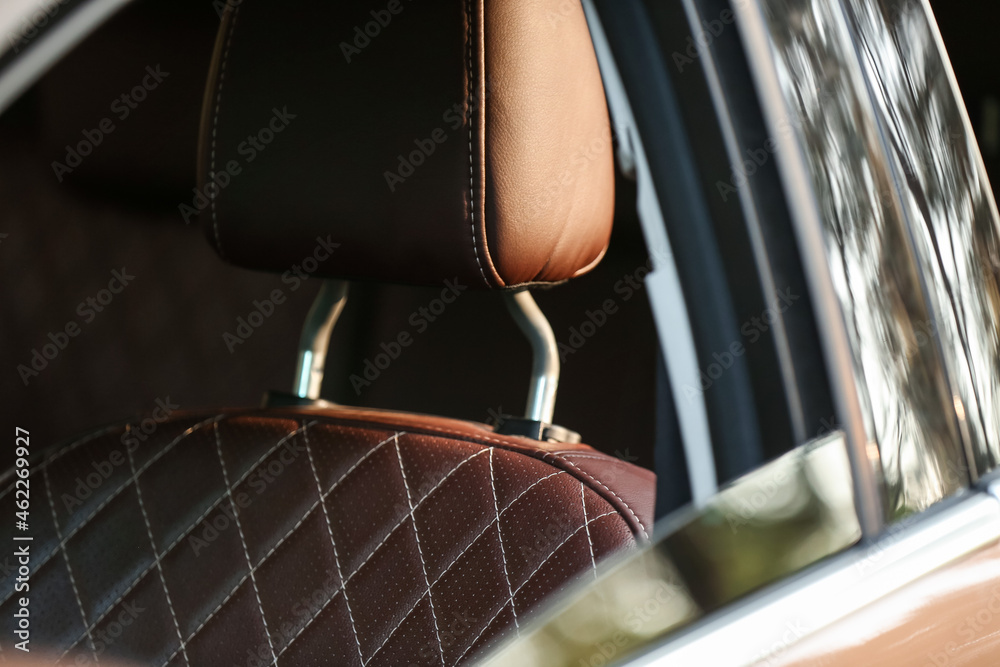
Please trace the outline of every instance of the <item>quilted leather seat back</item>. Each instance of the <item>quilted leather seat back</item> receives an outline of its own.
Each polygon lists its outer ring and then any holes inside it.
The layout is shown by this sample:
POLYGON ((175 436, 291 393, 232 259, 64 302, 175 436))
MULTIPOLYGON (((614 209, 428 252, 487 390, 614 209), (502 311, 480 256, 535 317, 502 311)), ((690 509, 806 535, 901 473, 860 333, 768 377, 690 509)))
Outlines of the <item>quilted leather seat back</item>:
MULTIPOLYGON (((97 664, 117 659, 162 667, 186 665, 452 665, 469 660, 506 632, 516 633, 543 600, 575 578, 591 576, 600 560, 643 539, 652 502, 650 474, 582 446, 569 448, 496 435, 470 424, 362 411, 302 410, 178 416, 159 424, 152 433, 122 426, 110 427, 49 453, 33 466, 32 604, 47 611, 33 618, 33 646, 43 647, 68 664, 97 664), (601 482, 590 474, 596 464, 607 474, 601 482)), ((14 577, 0 582, 0 621, 4 637, 13 636, 14 577)), ((13 481, 7 476, 1 503, 13 513, 13 481)))

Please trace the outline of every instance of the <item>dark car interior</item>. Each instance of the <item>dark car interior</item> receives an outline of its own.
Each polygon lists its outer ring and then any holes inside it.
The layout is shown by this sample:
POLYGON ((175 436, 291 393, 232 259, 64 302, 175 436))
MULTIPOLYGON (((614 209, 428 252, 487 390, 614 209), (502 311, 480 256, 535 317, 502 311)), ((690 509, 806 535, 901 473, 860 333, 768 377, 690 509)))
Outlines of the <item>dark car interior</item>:
POLYGON ((419 15, 396 2, 371 12, 315 4, 290 11, 277 2, 240 13, 240 4, 138 2, 129 6, 87 39, 3 115, 5 253, 38 260, 2 266, 8 316, 1 345, 19 381, 11 401, 36 443, 49 443, 31 478, 52 512, 42 522, 33 587, 63 611, 36 621, 35 641, 61 661, 124 658, 150 664, 295 663, 456 664, 484 651, 564 585, 650 535, 654 497, 653 446, 656 431, 677 438, 669 412, 656 416, 658 346, 641 280, 650 271, 634 208, 634 186, 613 167, 613 138, 586 23, 579 6, 545 17, 541 9, 514 4, 512 14, 444 5, 419 15), (531 285, 554 329, 563 371, 553 424, 536 440, 491 427, 521 415, 533 364, 531 348, 499 293, 531 285), (330 342, 321 402, 290 400, 299 336, 323 276, 351 279, 349 298, 330 342), (138 630, 117 636, 134 608, 151 609, 138 630), (346 41, 323 43, 328 24, 342 27, 346 41), (432 35, 449 44, 409 57, 432 35), (490 130, 476 137, 471 129, 478 113, 490 130), (315 87, 344 54, 325 90, 315 87), (484 249, 475 247, 477 210, 484 249), (481 30, 491 49, 472 42, 481 30))
MULTIPOLYGON (((131 3, 75 48, 0 117, 0 294, 7 408, 51 454, 34 488, 52 507, 39 586, 60 611, 40 635, 60 659, 111 657, 162 664, 306 664, 456 664, 483 654, 565 586, 596 569, 599 561, 648 540, 654 519, 690 501, 683 448, 643 279, 651 266, 636 209, 636 184, 611 157, 619 146, 611 131, 574 136, 582 115, 606 113, 583 14, 577 3, 509 3, 509 13, 481 14, 446 3, 418 15, 407 0, 377 6, 261 3, 239 18, 240 2, 142 0, 131 3), (533 351, 505 303, 506 293, 527 285, 559 342, 561 373, 553 423, 572 433, 559 443, 502 433, 503 423, 524 412, 533 351), (350 280, 350 293, 330 339, 320 405, 289 399, 296 373, 296 345, 324 277, 350 280), (468 223, 457 234, 450 221, 469 214, 434 188, 457 183, 460 150, 469 152, 474 246, 477 210, 511 222, 489 232, 495 255, 472 253, 484 284, 469 288, 468 223), (100 638, 133 598, 155 611, 142 622, 153 630, 113 641, 100 638), (565 224, 555 235, 537 234, 533 215, 558 208, 565 224), (480 109, 495 133, 465 140, 466 124, 480 109), (454 74, 495 63, 499 75, 480 82, 454 74), (541 80, 531 68, 548 57, 563 86, 541 80), (477 555, 477 540, 493 526, 498 538, 477 555), (531 171, 555 153, 561 167, 531 171), (110 458, 129 441, 137 444, 124 459, 110 458), (140 491, 134 481, 151 469, 149 487, 140 491), (434 212, 413 228, 412 211, 434 212), (529 168, 502 170, 511 158, 529 168), (270 462, 292 474, 267 474, 270 462)), ((934 4, 994 184, 1000 157, 1000 97, 968 30, 986 30, 985 6, 934 4)), ((787 451, 785 424, 764 425, 783 437, 764 443, 763 459, 787 451)), ((735 464, 719 476, 732 479, 752 466, 735 464)))
MULTIPOLYGON (((4 242, 7 253, 60 258, 57 266, 4 264, 8 324, 1 333, 12 367, 30 360, 41 322, 54 331, 66 322, 45 319, 45 312, 73 313, 79 301, 107 284, 104 267, 122 265, 137 274, 136 287, 123 293, 121 307, 110 306, 47 370, 14 396, 17 413, 44 426, 39 439, 53 442, 99 424, 149 412, 165 396, 184 407, 258 404, 264 391, 288 387, 293 376, 295 343, 319 281, 305 282, 282 309, 231 354, 222 336, 253 308, 252 299, 281 284, 280 276, 235 269, 221 262, 204 242, 198 224, 186 224, 178 205, 190 202, 195 185, 198 133, 207 63, 211 58, 219 17, 208 2, 138 2, 125 8, 58 65, 3 117, 6 218, 32 236, 13 235, 4 242), (81 132, 108 116, 116 126, 78 167, 56 177, 51 163, 66 163, 66 147, 82 140, 81 132), (134 109, 110 105, 142 80, 147 63, 170 74, 134 109), (58 404, 58 419, 46 408, 58 404), (29 351, 23 361, 13 350, 29 351), (74 379, 88 377, 86 389, 74 379)), ((440 289, 358 282, 334 331, 323 397, 338 403, 445 415, 484 422, 503 412, 519 412, 530 367, 530 350, 498 297, 487 293, 458 301, 433 321, 418 315, 420 340, 375 381, 358 392, 349 377, 364 374, 363 360, 375 356, 440 289), (420 391, 413 391, 412 378, 420 378, 420 391)), ((592 272, 556 289, 536 291, 536 297, 566 350, 556 419, 605 451, 652 468, 656 363, 655 333, 637 273, 647 262, 634 208, 634 185, 617 173, 614 235, 606 256, 592 272), (620 307, 583 346, 573 335, 608 298, 620 307)))

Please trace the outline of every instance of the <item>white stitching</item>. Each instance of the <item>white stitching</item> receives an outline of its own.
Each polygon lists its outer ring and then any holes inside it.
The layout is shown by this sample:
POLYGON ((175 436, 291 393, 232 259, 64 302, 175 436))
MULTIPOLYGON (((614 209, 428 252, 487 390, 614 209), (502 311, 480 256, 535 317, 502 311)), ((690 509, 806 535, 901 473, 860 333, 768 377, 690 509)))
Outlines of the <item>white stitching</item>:
MULTIPOLYGON (((585 528, 589 529, 589 524, 593 523, 604 517, 618 514, 618 511, 612 511, 600 515, 591 520, 585 522, 584 525, 577 529, 554 548, 552 552, 544 559, 518 588, 513 595, 515 596, 530 582, 532 577, 572 538, 581 530, 585 528)), ((494 616, 490 619, 485 627, 477 635, 462 654, 456 659, 456 665, 475 644, 482 635, 488 630, 489 626, 506 606, 513 603, 513 596, 512 599, 505 602, 494 616)))
MULTIPOLYGON (((170 450, 184 439, 202 427, 210 423, 215 419, 219 419, 223 415, 219 415, 213 418, 205 420, 189 428, 155 455, 140 468, 137 474, 133 476, 114 491, 103 501, 84 519, 82 523, 61 539, 58 547, 35 567, 31 574, 35 574, 54 557, 59 549, 63 548, 68 541, 85 528, 95 516, 129 487, 135 480, 137 475, 141 474, 170 450)), ((14 596, 14 590, 0 602, 1 606, 14 596)), ((47 472, 46 468, 43 472, 47 472)))
MULTIPOLYGON (((292 638, 279 654, 279 657, 288 649, 294 640, 298 638, 319 615, 325 608, 340 592, 345 590, 347 583, 357 574, 388 540, 398 527, 404 523, 409 517, 408 513, 398 522, 393 527, 357 568, 343 581, 340 587, 314 614, 307 622, 292 638)), ((450 476, 467 463, 487 450, 488 449, 484 449, 462 461, 443 478, 421 499, 417 502, 416 509, 433 494, 450 476)), ((325 493, 324 498, 331 493, 333 489, 325 493)), ((398 437, 406 434, 403 432, 398 432, 398 437)), ((369 662, 374 655, 369 657, 369 662)))
MULTIPOLYGON (((239 589, 249 576, 249 572, 238 581, 236 585, 193 631, 187 639, 188 644, 201 631, 239 589)), ((281 538, 275 544, 263 557, 258 565, 256 570, 283 545, 306 520, 319 504, 317 500, 303 515, 295 525, 281 538)), ((323 495, 325 499, 361 462, 366 459, 376 450, 393 439, 392 435, 385 440, 381 442, 368 452, 323 495)), ((245 474, 241 480, 251 473, 263 458, 267 458, 271 454, 266 454, 245 474)), ((166 667, 177 653, 175 650, 160 667, 166 667)), ((300 431, 298 429, 278 442, 284 442, 289 437, 300 431)), ((287 649, 291 642, 279 654, 279 657, 287 649)), ((328 603, 337 596, 335 594, 324 605, 328 603)), ((273 453, 277 446, 269 451, 273 453)), ((405 435, 402 431, 397 435, 405 435)))
POLYGON ((473 17, 471 0, 467 0, 466 8, 468 28, 467 33, 468 61, 468 88, 467 105, 469 132, 469 152, 470 194, 469 207, 470 223, 476 263, 486 285, 490 286, 479 257, 475 220, 474 160, 473 143, 474 131, 472 97, 474 92, 473 43, 473 17))
POLYGON ((215 423, 215 432, 216 447, 233 515, 249 570, 249 574, 268 643, 273 659, 273 665, 277 665, 277 659, 262 603, 254 572, 254 567, 251 561, 247 544, 239 516, 238 504, 234 501, 222 450, 219 424, 215 423))
MULTIPOLYGON (((186 538, 228 497, 224 494, 213 503, 163 550, 163 555, 167 555, 186 538)), ((134 578, 133 583, 106 608, 91 626, 91 630, 97 627, 114 608, 120 602, 130 593, 156 565, 152 564, 134 578)), ((234 486, 238 486, 250 476, 259 466, 264 461, 291 437, 299 433, 301 429, 297 429, 280 440, 271 448, 257 459, 235 482, 234 486)), ((81 635, 72 643, 63 656, 75 647, 85 635, 81 635)), ((216 423, 226 416, 222 414, 215 417, 216 423)), ((175 651, 168 659, 168 663, 179 651, 175 651)), ((308 512, 300 522, 304 522, 308 512)), ((245 581, 245 576, 240 582, 245 581)))
MULTIPOLYGON (((336 546, 328 511, 323 500, 324 495, 311 449, 307 431, 304 430, 305 445, 311 468, 316 485, 320 500, 320 504, 324 516, 334 555, 336 569, 338 577, 343 581, 343 576, 338 551, 336 546)), ((358 652, 359 659, 363 664, 364 660, 355 621, 347 592, 345 587, 344 595, 353 634, 358 652)))
MULTIPOLYGON (((540 459, 523 452, 513 449, 508 450, 551 465, 549 458, 558 461, 563 461, 573 467, 606 490, 620 502, 629 512, 639 526, 644 538, 648 541, 649 537, 644 525, 635 513, 624 500, 602 482, 577 466, 571 461, 552 452, 544 452, 540 459)), ((492 437, 484 434, 478 434, 449 429, 435 426, 428 435, 435 438, 435 434, 444 434, 455 435, 467 439, 480 440, 497 444, 505 448, 510 448, 515 444, 510 441, 492 437)), ((609 461, 613 461, 612 457, 602 457, 609 461)), ((485 446, 480 443, 471 443, 485 446)))
POLYGON ((397 456, 410 510, 409 515, 412 523, 423 574, 427 588, 427 594, 431 610, 434 623, 435 632, 438 643, 442 666, 445 664, 443 652, 443 647, 430 584, 427 572, 426 565, 419 536, 419 531, 417 525, 413 500, 402 460, 398 437, 395 442, 395 447, 397 456))
POLYGON ((58 520, 54 502, 52 496, 50 479, 47 469, 43 472, 43 476, 49 505, 57 538, 60 542, 60 550, 63 556, 71 585, 83 624, 87 630, 87 635, 95 661, 99 666, 99 660, 93 636, 89 628, 80 593, 73 573, 68 554, 66 550, 58 520))
MULTIPOLYGON (((231 44, 237 22, 240 9, 242 3, 238 3, 233 13, 232 22, 229 27, 226 44, 220 69, 218 85, 216 92, 216 102, 213 114, 213 120, 210 163, 209 181, 214 183, 215 168, 217 128, 221 103, 221 97, 231 44)), ((210 200, 214 234, 217 249, 221 257, 225 257, 222 247, 216 209, 216 197, 218 186, 211 188, 210 200)))
POLYGON ((513 592, 515 596, 529 583, 531 579, 556 553, 563 546, 578 533, 586 528, 589 532, 589 525, 605 517, 617 514, 616 510, 599 515, 593 519, 585 521, 584 525, 578 528, 561 542, 528 576, 526 580, 513 592))
MULTIPOLYGON (((460 468, 470 461, 488 450, 484 449, 462 461, 451 471, 443 478, 421 499, 417 503, 413 509, 419 508, 440 486, 460 468)), ((392 528, 363 562, 347 577, 348 582, 374 555, 381 546, 383 546, 396 530, 409 518, 409 513, 396 523, 392 528)), ((343 585, 346 586, 346 580, 343 585)))
MULTIPOLYGON (((509 448, 511 444, 510 442, 494 438, 490 438, 490 437, 484 435, 480 435, 472 434, 464 432, 456 431, 450 431, 453 433, 461 436, 464 438, 469 438, 473 440, 473 442, 468 443, 471 444, 475 444, 474 440, 478 438, 478 439, 490 441, 495 442, 508 448, 509 448)), ((213 616, 218 612, 218 610, 222 608, 225 604, 239 588, 249 575, 249 572, 248 574, 244 576, 240 583, 236 586, 238 587, 232 591, 220 604, 209 616, 209 618, 206 618, 205 622, 203 622, 192 634, 190 639, 189 637, 189 641, 198 633, 211 618, 213 616)), ((343 475, 337 483, 338 484, 344 480, 361 462, 362 461, 367 458, 376 451, 377 447, 376 445, 376 448, 374 448, 365 454, 360 461, 353 466, 352 467, 348 472, 343 475)), ((270 556, 288 537, 289 536, 298 528, 297 524, 289 533, 289 535, 282 539, 279 543, 275 545, 275 547, 271 549, 258 566, 258 568, 254 568, 254 569, 258 569, 260 564, 261 566, 265 560, 270 557, 270 556)), ((562 470, 557 470, 557 471, 540 480, 536 481, 537 482, 523 492, 522 493, 518 498, 518 499, 522 496, 535 485, 536 485, 542 481, 549 478, 568 471, 562 470)), ((473 542, 462 551, 452 564, 452 565, 459 560, 460 560, 463 555, 472 547, 475 542, 475 539, 473 542)), ((180 440, 181 440, 192 432, 193 432, 193 429, 189 429, 190 432, 185 433, 180 436, 177 441, 168 445, 168 448, 176 444, 176 442, 180 440)), ((573 468, 574 467, 581 472, 583 472, 588 477, 594 480, 593 476, 580 469, 580 468, 574 465, 573 468)), ((466 461, 470 460, 476 456, 487 451, 484 449, 479 452, 478 452, 468 459, 466 461)), ((175 540, 173 545, 170 547, 173 548, 179 541, 183 540, 183 536, 182 536, 175 540)), ((402 435, 402 433, 397 433, 396 435, 380 444, 383 444, 389 440, 396 438, 400 435, 402 435)), ((442 479, 439 485, 444 482, 447 477, 451 476, 455 471, 454 469, 452 472, 447 475, 445 479, 442 479)), ((423 498, 417 505, 418 506, 432 494, 429 494, 423 498)), ((143 466, 143 470, 144 469, 148 467, 153 463, 153 461, 149 461, 146 466, 143 466)), ((601 485, 616 497, 618 497, 618 496, 609 490, 605 485, 601 484, 601 485)), ((512 503, 511 505, 504 509, 501 513, 501 515, 514 504, 512 503)), ((603 518, 601 517, 607 516, 614 513, 615 512, 613 512, 605 514, 597 518, 603 518)), ((448 432, 448 430, 446 429, 436 429, 443 432, 448 432)), ((521 453, 523 456, 524 452, 519 452, 515 449, 511 451, 513 451, 516 453, 521 453)), ((543 457, 542 459, 544 462, 545 455, 546 457, 548 453, 543 453, 543 457)), ((193 428, 197 428, 204 425, 205 424, 199 424, 193 428)), ((157 460, 164 452, 162 452, 156 456, 157 460)), ((483 533, 482 533, 478 536, 477 536, 476 540, 480 539, 483 533)), ((442 572, 442 576, 444 576, 448 570, 447 567, 445 571, 446 572, 442 572)), ((361 568, 359 567, 352 575, 357 573, 361 568)), ((220 415, 220 416, 216 418, 217 420, 222 418, 223 416, 224 415, 220 415)), ((330 598, 332 599, 327 601, 327 603, 332 600, 336 598, 334 596, 330 598)), ((484 528, 484 534, 485 532, 491 526, 487 526, 485 530, 484 528)), ((253 469, 249 470, 247 474, 251 474, 253 469)), ((173 659, 174 655, 170 657, 167 662, 169 663, 169 659, 173 659)), ((331 426, 332 425, 336 425, 336 422, 332 422, 331 426)), ((571 461, 566 461, 566 462, 571 464, 572 465, 573 465, 571 461)), ((315 509, 313 508, 308 511, 311 512, 315 509)), ((406 517, 401 521, 405 522, 406 517)), ((433 437, 433 433, 428 434, 433 437)), ((379 547, 376 547, 375 551, 377 551, 379 547)), ((148 568, 146 572, 147 572, 152 568, 148 568)), ((518 589, 519 591, 524 586, 522 585, 523 586, 518 589)), ((331 487, 330 492, 332 492, 333 488, 332 489, 331 487)), ((294 434, 289 434, 291 435, 286 437, 289 437, 294 434)), ((491 452, 491 459, 492 457, 492 450, 491 452)), ((82 526, 79 528, 81 529, 84 527, 82 526)), ((303 517, 303 522, 305 518, 306 517, 303 517)), ((306 629, 304 626, 303 631, 306 629)), ((173 654, 176 655, 177 651, 173 654)), ((315 423, 319 423, 317 422, 312 422, 315 423)), ((630 511, 632 510, 629 507, 630 511)), ((638 520, 636 516, 637 521, 638 523, 638 520)), ((491 465, 492 467, 492 463, 491 461, 491 465)), ((494 492, 495 494, 495 490, 494 488, 494 492)), ((330 493, 328 492, 326 495, 330 493)), ((633 516, 635 516, 634 514, 633 512, 633 516)), ((489 525, 492 525, 492 521, 491 524, 489 525)), ((449 569, 451 566, 450 564, 449 569)), ((537 457, 536 460, 538 460, 537 457)), ((619 500, 621 500, 620 497, 619 500)), ((62 542, 65 543, 65 541, 62 542)), ((350 577, 347 578, 350 579, 350 577)), ((430 585, 433 586, 433 584, 430 585)), ((368 659, 371 660, 371 658, 368 659)), ((535 457, 530 457, 533 458, 535 457)), ((557 457, 552 457, 555 458, 557 457)), ((515 501, 517 500, 516 498, 515 501)), ((51 501, 50 504, 51 506, 51 501)), ((627 508, 627 503, 626 506, 627 508)), ((384 539, 383 542, 384 544, 384 539)), ((367 563, 367 558, 366 561, 367 563)), ((291 643, 290 641, 289 644, 291 643)))
POLYGON ((135 480, 135 487, 139 504, 143 517, 147 534, 154 557, 154 561, 165 596, 178 639, 180 643, 180 648, 186 663, 191 664, 186 651, 186 644, 182 635, 179 623, 165 579, 161 562, 161 556, 157 552, 149 518, 144 504, 134 460, 131 448, 126 447, 126 451, 135 480))
MULTIPOLYGON (((478 541, 489 529, 497 519, 492 519, 483 529, 456 557, 442 572, 430 586, 436 585, 464 555, 467 551, 473 547, 478 541)), ((500 512, 501 516, 515 505, 517 501, 531 490, 542 482, 552 477, 562 474, 569 474, 565 471, 560 470, 534 482, 523 491, 502 510, 500 512)), ((400 622, 387 636, 383 642, 369 658, 369 662, 388 641, 409 615, 419 604, 423 600, 423 595, 421 595, 400 622)))
POLYGON ((589 454, 561 451, 559 452, 550 452, 551 454, 560 456, 564 458, 570 457, 577 458, 598 460, 608 462, 614 462, 614 459, 604 454, 589 454))
POLYGON ((595 581, 597 580, 596 559, 595 557, 594 546, 589 528, 587 513, 585 491, 585 486, 581 481, 580 485, 581 491, 581 496, 584 524, 586 530, 588 542, 592 563, 592 567, 594 575, 595 581))
MULTIPOLYGON (((496 521, 505 579, 511 599, 513 600, 513 592, 508 569, 506 556, 503 541, 502 528, 500 520, 500 511, 499 511, 493 464, 493 455, 494 449, 490 448, 490 480, 496 516, 496 521)), ((516 612, 516 608, 512 603, 512 608, 516 632, 517 636, 520 636, 520 627, 516 612)))
POLYGON ((489 620, 480 632, 472 642, 459 656, 456 660, 456 664, 469 652, 478 640, 484 634, 488 631, 492 624, 496 619, 507 607, 508 603, 506 601, 489 620))
MULTIPOLYGON (((306 520, 319 504, 317 500, 303 515, 295 525, 281 538, 275 544, 264 556, 255 569, 259 569, 295 532, 306 520)), ((236 585, 193 631, 187 640, 188 644, 195 637, 222 608, 225 604, 239 589, 248 577, 249 573, 242 577, 236 585)), ((368 452, 324 494, 323 498, 329 496, 337 487, 359 464, 384 445, 393 439, 392 435, 385 440, 381 442, 368 452)), ((161 667, 165 667, 173 658, 176 652, 165 661, 161 667)), ((291 641, 279 652, 279 658, 290 645, 291 641)), ((324 605, 325 606, 336 597, 336 592, 324 605)), ((405 435, 402 431, 397 435, 405 435)))
POLYGON ((612 490, 602 482, 569 460, 564 458, 564 461, 575 468, 602 487, 623 504, 641 528, 644 538, 648 541, 649 537, 645 527, 636 514, 626 502, 612 490))

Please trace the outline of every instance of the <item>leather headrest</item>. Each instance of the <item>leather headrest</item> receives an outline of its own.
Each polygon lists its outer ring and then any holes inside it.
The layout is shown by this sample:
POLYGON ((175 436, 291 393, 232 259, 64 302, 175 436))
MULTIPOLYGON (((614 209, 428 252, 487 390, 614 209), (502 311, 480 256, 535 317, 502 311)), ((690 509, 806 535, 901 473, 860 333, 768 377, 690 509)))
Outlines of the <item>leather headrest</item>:
POLYGON ((583 11, 578 0, 378 0, 371 2, 316 0, 232 0, 224 15, 208 82, 202 124, 198 189, 184 217, 200 212, 207 235, 222 257, 241 266, 285 272, 309 257, 320 257, 317 276, 427 284, 455 278, 473 288, 508 288, 567 280, 594 267, 607 248, 613 215, 614 181, 610 127, 601 79, 583 11), (332 255, 322 248, 339 243, 332 255))

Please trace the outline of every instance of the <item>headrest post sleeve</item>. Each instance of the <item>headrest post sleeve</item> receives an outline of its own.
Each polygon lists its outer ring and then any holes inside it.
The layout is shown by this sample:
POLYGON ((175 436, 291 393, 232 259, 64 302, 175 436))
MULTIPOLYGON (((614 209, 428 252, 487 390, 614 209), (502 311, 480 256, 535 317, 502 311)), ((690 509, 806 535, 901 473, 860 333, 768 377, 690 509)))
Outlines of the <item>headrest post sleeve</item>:
POLYGON ((325 364, 331 333, 345 305, 348 292, 348 282, 339 280, 325 280, 307 316, 300 339, 295 382, 293 392, 297 397, 314 400, 319 399, 325 368, 325 364))
POLYGON ((525 415, 527 419, 545 424, 552 424, 560 372, 560 362, 556 340, 549 322, 528 291, 522 291, 514 294, 506 293, 504 299, 508 309, 521 330, 528 339, 533 352, 532 377, 525 415))

